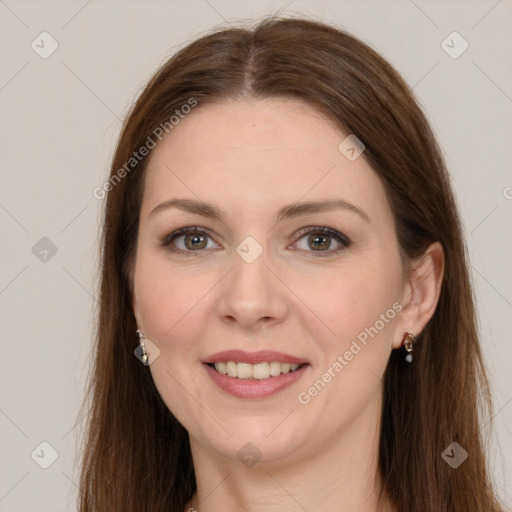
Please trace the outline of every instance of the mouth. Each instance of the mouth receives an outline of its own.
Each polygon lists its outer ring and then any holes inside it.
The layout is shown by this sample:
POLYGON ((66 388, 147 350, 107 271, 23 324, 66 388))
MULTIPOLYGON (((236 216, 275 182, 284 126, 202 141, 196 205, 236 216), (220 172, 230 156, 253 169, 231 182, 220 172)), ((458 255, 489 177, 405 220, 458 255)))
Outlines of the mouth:
POLYGON ((233 361, 221 361, 214 363, 205 363, 211 368, 220 374, 239 379, 256 380, 260 380, 267 379, 294 372, 305 366, 308 363, 282 363, 278 361, 273 361, 269 362, 263 361, 255 364, 233 361))
POLYGON ((267 398, 280 392, 298 382, 308 371, 311 364, 307 361, 290 355, 272 351, 263 351, 252 353, 239 350, 231 350, 214 354, 205 360, 201 361, 211 380, 220 390, 238 398, 249 399, 260 399, 267 398))

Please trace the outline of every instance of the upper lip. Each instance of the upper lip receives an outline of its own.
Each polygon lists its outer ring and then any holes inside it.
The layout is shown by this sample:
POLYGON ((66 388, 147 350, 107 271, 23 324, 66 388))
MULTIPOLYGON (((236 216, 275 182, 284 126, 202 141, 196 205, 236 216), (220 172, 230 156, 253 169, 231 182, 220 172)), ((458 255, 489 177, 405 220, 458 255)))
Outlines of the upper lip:
POLYGON ((226 351, 218 352, 204 359, 202 362, 207 364, 232 361, 253 364, 264 362, 275 362, 295 364, 303 364, 308 362, 306 360, 287 354, 270 350, 266 350, 255 352, 246 352, 242 350, 228 350, 226 351))

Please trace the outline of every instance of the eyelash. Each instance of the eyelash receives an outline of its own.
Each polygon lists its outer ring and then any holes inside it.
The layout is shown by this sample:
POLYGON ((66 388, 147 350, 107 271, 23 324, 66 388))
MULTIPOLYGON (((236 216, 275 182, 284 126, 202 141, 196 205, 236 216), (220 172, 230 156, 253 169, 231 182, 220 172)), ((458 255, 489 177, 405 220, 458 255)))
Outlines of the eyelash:
MULTIPOLYGON (((349 247, 352 243, 350 239, 345 235, 334 229, 324 226, 311 226, 305 228, 298 233, 298 240, 307 235, 314 233, 328 236, 340 243, 340 247, 333 250, 319 251, 310 250, 305 252, 310 252, 316 257, 324 257, 339 253, 349 247)), ((211 238, 207 232, 198 228, 196 225, 192 227, 184 227, 176 230, 164 237, 160 246, 173 253, 184 253, 196 256, 200 255, 207 249, 200 249, 196 251, 177 249, 171 244, 175 239, 181 236, 192 235, 196 234, 201 235, 205 235, 211 238)))

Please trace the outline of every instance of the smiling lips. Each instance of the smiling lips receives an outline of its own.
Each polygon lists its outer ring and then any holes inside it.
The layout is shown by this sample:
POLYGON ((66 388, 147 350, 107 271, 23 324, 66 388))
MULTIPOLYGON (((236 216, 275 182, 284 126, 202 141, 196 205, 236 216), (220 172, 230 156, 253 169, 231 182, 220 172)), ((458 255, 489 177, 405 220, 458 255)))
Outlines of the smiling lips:
POLYGON ((262 362, 255 364, 231 361, 226 362, 218 362, 213 364, 216 371, 224 375, 231 377, 242 379, 256 379, 260 380, 278 376, 282 374, 286 374, 299 368, 301 365, 294 363, 281 363, 277 361, 267 362, 262 362))
POLYGON ((273 351, 262 351, 254 353, 250 353, 238 350, 232 350, 215 354, 203 361, 208 374, 219 388, 234 396, 241 398, 264 398, 274 394, 288 386, 299 379, 309 365, 307 361, 285 354, 273 351))

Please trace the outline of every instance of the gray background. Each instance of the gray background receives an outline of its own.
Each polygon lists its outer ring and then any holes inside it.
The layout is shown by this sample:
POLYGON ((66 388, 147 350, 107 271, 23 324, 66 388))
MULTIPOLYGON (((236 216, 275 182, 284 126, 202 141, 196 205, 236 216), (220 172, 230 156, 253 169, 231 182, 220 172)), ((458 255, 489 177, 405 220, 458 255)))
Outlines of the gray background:
MULTIPOLYGON (((213 28, 281 11, 285 14, 311 16, 349 30, 375 48, 403 74, 426 111, 445 154, 464 221, 478 306, 483 348, 492 381, 496 431, 490 435, 489 455, 497 486, 507 502, 511 503, 512 444, 511 327, 511 210, 512 6, 510 0, 458 2, 416 0, 378 1, 249 1, 203 0, 162 2, 80 1, 57 2, 0 0, 0 189, 1 271, 0 276, 1 338, 0 437, 2 460, 0 471, 0 511, 53 511, 76 510, 78 466, 75 455, 80 432, 76 422, 90 361, 97 290, 97 250, 101 200, 94 199, 92 190, 104 182, 122 121, 129 106, 156 67, 180 47, 213 28), (450 57, 441 44, 452 31, 458 31, 470 46, 457 58, 450 57), (49 36, 38 36, 46 30, 60 46, 45 60, 30 46, 34 40, 40 52, 51 49, 49 36), (39 466, 52 463, 52 448, 59 455, 46 470, 39 466)), ((461 49, 461 41, 447 39, 454 51, 461 49)))

